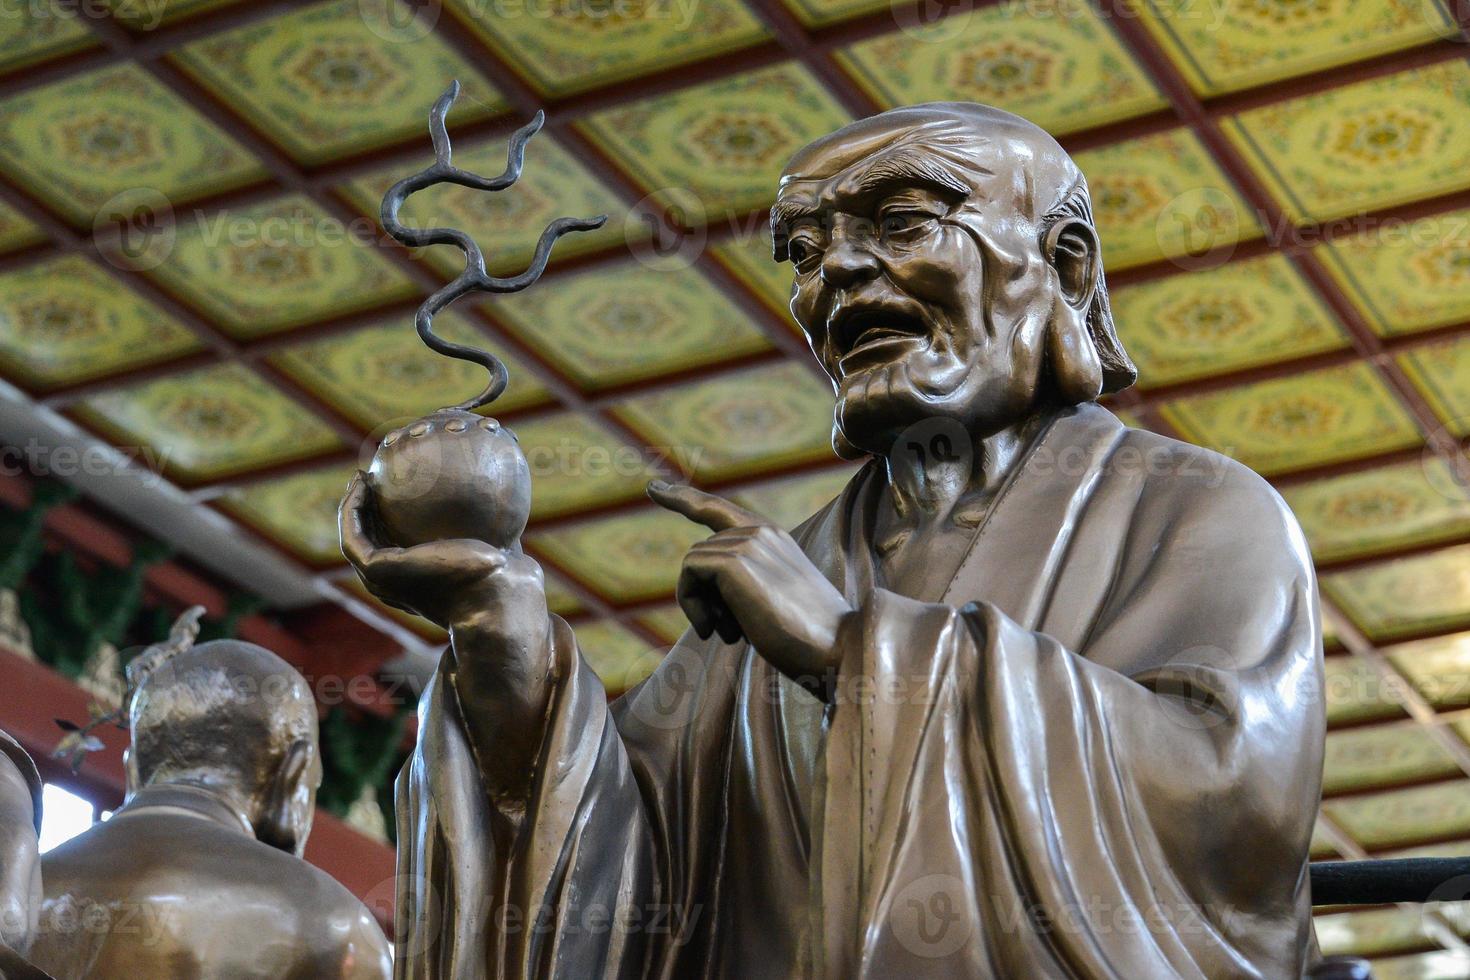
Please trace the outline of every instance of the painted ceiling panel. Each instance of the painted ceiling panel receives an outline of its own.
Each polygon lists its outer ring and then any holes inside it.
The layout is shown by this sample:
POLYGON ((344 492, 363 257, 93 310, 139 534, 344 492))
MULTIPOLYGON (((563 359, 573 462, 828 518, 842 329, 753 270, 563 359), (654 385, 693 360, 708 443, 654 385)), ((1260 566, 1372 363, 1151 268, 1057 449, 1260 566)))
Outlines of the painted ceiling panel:
POLYGON ((413 295, 414 291, 407 276, 392 265, 375 246, 371 230, 336 217, 306 198, 294 195, 262 204, 231 209, 180 224, 175 241, 157 239, 169 247, 150 275, 215 319, 228 332, 239 338, 253 338, 319 320, 351 313, 413 295))
POLYGON ((1143 0, 1140 6, 1146 24, 1198 94, 1211 95, 1259 85, 1406 48, 1437 38, 1453 36, 1458 29, 1441 0, 1314 0, 1310 2, 1221 3, 1216 0, 1143 0))
POLYGON ((507 295, 487 305, 522 339, 586 391, 610 388, 770 349, 770 345, 749 317, 695 269, 669 270, 634 261, 616 264, 562 278, 558 289, 507 295))
MULTIPOLYGON (((367 430, 379 431, 423 415, 438 408, 459 403, 482 389, 487 378, 483 369, 468 362, 441 357, 428 350, 403 322, 389 322, 286 347, 270 358, 272 362, 367 430)), ((489 349, 507 361, 511 380, 505 393, 493 404, 494 412, 506 412, 547 402, 551 396, 519 359, 463 318, 449 312, 435 319, 435 331, 449 341, 489 349)))
POLYGON ((1081 0, 1014 0, 970 13, 961 31, 943 21, 927 29, 916 27, 865 41, 843 52, 840 60, 864 89, 883 107, 938 101, 976 101, 1016 113, 1057 134, 1093 127, 1164 108, 1167 103, 1151 79, 1096 12, 1081 0))
POLYGON ((1163 415, 1188 438, 1230 455, 1263 474, 1271 475, 1312 466, 1380 454, 1416 445, 1423 439, 1411 417, 1386 386, 1366 365, 1354 364, 1181 399, 1164 406, 1163 415))
POLYGON ((1442 710, 1470 707, 1470 634, 1461 633, 1401 644, 1384 651, 1392 664, 1430 705, 1442 710))
POLYGON ((1460 774, 1455 757, 1421 725, 1409 723, 1344 730, 1328 734, 1326 745, 1323 792, 1328 795, 1399 783, 1419 782, 1460 774))
POLYGON ((431 105, 452 79, 459 79, 463 90, 449 117, 452 124, 503 112, 505 102, 482 75, 437 38, 428 35, 411 44, 399 43, 374 31, 372 21, 361 14, 359 0, 337 0, 191 43, 175 53, 175 61, 219 97, 235 106, 299 161, 314 163, 422 133, 423 121, 401 112, 401 105, 431 105))
POLYGON ((632 513, 527 533, 528 544, 596 593, 613 602, 628 604, 669 594, 669 584, 676 580, 685 553, 691 545, 709 536, 709 531, 679 515, 650 507, 632 513))
POLYGON ((1470 780, 1458 779, 1443 783, 1328 801, 1323 804, 1324 811, 1359 841, 1371 848, 1409 845, 1430 838, 1470 834, 1470 780))
POLYGON ((1470 435, 1470 337, 1410 350, 1398 357, 1400 365, 1428 401, 1446 431, 1456 436, 1470 435))
POLYGON ((1138 366, 1142 388, 1167 385, 1345 347, 1349 341, 1319 297, 1310 290, 1283 256, 1269 255, 1115 290, 1111 295, 1115 321, 1125 346, 1138 366))
POLYGON ((20 249, 38 242, 44 237, 39 228, 10 206, 0 202, 0 254, 20 249))
POLYGON ((832 390, 801 365, 788 364, 777 367, 754 369, 626 400, 617 407, 617 414, 660 450, 685 457, 697 478, 727 478, 773 467, 833 458, 830 442, 832 390))
POLYGON ((233 139, 194 111, 184 100, 138 66, 124 63, 53 83, 0 101, 0 156, 9 177, 77 224, 91 229, 95 220, 116 217, 108 212, 136 198, 150 204, 161 202, 174 206, 207 193, 222 191, 263 178, 266 170, 233 139))
POLYGON ((533 0, 450 0, 450 7, 544 95, 560 96, 743 48, 768 36, 767 28, 738 0, 634 0, 630 2, 538 3, 533 0))
POLYGON ((302 410, 297 403, 243 366, 230 365, 180 373, 139 385, 102 392, 85 400, 75 409, 79 417, 125 444, 149 448, 167 472, 195 481, 229 475, 339 448, 341 442, 325 424, 302 410))
POLYGON ((859 15, 889 10, 892 5, 890 0, 782 0, 804 26, 812 27, 830 25, 859 15))
POLYGON ((651 673, 664 653, 647 640, 616 622, 604 620, 580 625, 577 629, 579 646, 588 663, 600 677, 609 692, 621 692, 635 685, 651 673))
POLYGON ((643 190, 663 202, 673 197, 686 206, 697 205, 708 219, 742 214, 772 203, 777 179, 786 161, 799 147, 848 121, 847 115, 807 69, 788 63, 681 90, 629 105, 596 113, 580 125, 599 146, 635 177, 643 190))
POLYGON ((1263 231, 1256 216, 1194 134, 1179 128, 1078 153, 1075 159, 1088 181, 1107 269, 1117 270, 1166 258, 1175 259, 1181 271, 1219 265, 1237 242, 1258 237, 1263 231))
POLYGON ((1470 186, 1470 63, 1459 59, 1250 110, 1226 120, 1226 132, 1250 159, 1258 175, 1294 220, 1326 220, 1362 210, 1381 208, 1470 186))
POLYGON ((603 505, 617 504, 642 498, 648 480, 657 475, 651 464, 651 454, 582 415, 567 413, 514 423, 510 427, 515 432, 530 467, 533 487, 532 512, 537 519, 555 517, 603 505))
POLYGON ((98 45, 98 40, 77 15, 74 4, 50 0, 27 0, 9 6, 0 21, 0 69, 10 71, 22 68, 32 63, 98 45))
POLYGON ((139 296, 121 287, 112 276, 80 256, 64 256, 0 274, 0 359, 8 376, 34 390, 72 384, 196 350, 200 345, 194 334, 139 296))
POLYGON ((1282 494, 1299 520, 1318 561, 1354 558, 1385 551, 1470 537, 1470 494, 1441 459, 1428 459, 1367 470, 1285 487, 1282 494))
POLYGON ((263 535, 287 548, 310 564, 325 566, 338 565, 341 561, 337 513, 339 502, 356 469, 352 466, 335 466, 252 484, 229 492, 219 503, 228 512, 237 515, 263 535))
POLYGON ((1470 625, 1470 546, 1463 545, 1415 556, 1324 575, 1320 582, 1323 592, 1347 614, 1361 631, 1374 641, 1389 641, 1424 632, 1441 632, 1470 625))
POLYGON ((1470 321, 1470 209, 1389 224, 1376 225, 1357 235, 1336 238, 1319 253, 1348 296, 1378 334, 1390 336, 1470 321))
POLYGON ((729 270, 756 295, 795 333, 804 337, 791 312, 789 305, 792 287, 793 271, 789 263, 774 261, 769 223, 761 222, 759 228, 750 234, 738 234, 730 240, 713 246, 712 251, 729 270))
MULTIPOLYGON (((519 273, 531 260, 540 234, 554 219, 566 215, 585 217, 608 214, 610 219, 601 229, 567 235, 558 241, 553 254, 558 260, 628 240, 640 241, 648 235, 644 227, 627 222, 627 206, 551 136, 543 134, 532 139, 525 148, 523 172, 512 188, 492 194, 456 185, 435 185, 407 199, 399 215, 403 223, 411 227, 449 226, 469 232, 483 252, 489 272, 502 275, 519 273)), ((345 186, 342 191, 367 218, 377 223, 382 199, 387 190, 410 171, 399 165, 372 173, 345 186)), ((501 139, 462 147, 455 145, 454 164, 462 169, 490 177, 501 173, 507 164, 507 143, 501 139)), ((430 247, 414 251, 448 277, 463 269, 463 255, 453 246, 430 247)))

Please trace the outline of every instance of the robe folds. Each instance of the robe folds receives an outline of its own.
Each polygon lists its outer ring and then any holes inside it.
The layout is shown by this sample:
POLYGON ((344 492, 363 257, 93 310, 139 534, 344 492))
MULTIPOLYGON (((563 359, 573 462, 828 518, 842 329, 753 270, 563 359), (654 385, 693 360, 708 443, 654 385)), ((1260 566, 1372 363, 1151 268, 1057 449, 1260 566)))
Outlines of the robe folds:
POLYGON ((1064 411, 1038 436, 1006 479, 944 595, 909 595, 877 566, 873 528, 887 474, 877 461, 862 468, 841 495, 796 531, 797 542, 855 607, 837 638, 841 660, 835 704, 825 705, 785 678, 750 648, 686 634, 644 683, 610 705, 565 623, 554 619, 551 644, 561 670, 529 800, 497 801, 485 794, 454 686, 452 651, 421 704, 420 743, 400 777, 399 978, 674 978, 1300 977, 1312 944, 1306 855, 1319 796, 1324 726, 1314 573, 1299 529, 1274 490, 1247 469, 1211 452, 1126 427, 1098 405, 1064 411))

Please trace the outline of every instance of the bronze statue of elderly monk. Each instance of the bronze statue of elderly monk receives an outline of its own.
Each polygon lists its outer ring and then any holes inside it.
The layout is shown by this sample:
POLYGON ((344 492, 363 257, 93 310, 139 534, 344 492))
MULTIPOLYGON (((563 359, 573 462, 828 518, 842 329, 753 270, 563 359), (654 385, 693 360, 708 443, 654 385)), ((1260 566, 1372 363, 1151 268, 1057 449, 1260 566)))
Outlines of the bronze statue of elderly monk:
POLYGON ((1131 384, 1135 371, 1114 332, 1086 183, 1054 139, 1022 119, 981 105, 932 103, 860 120, 800 151, 785 170, 772 216, 776 256, 795 266, 791 308, 836 389, 834 442, 843 455, 871 457, 839 496, 791 534, 706 492, 653 484, 653 499, 715 531, 687 554, 677 592, 693 628, 644 683, 610 705, 563 621, 547 613, 539 570, 525 555, 464 540, 385 548, 360 478, 343 503, 343 547, 370 589, 449 628, 453 644, 422 707, 419 745, 401 777, 397 977, 1229 978, 1301 976, 1313 951, 1306 868, 1324 746, 1314 573, 1300 532, 1278 495, 1252 472, 1217 454, 1124 426, 1095 399, 1131 384))

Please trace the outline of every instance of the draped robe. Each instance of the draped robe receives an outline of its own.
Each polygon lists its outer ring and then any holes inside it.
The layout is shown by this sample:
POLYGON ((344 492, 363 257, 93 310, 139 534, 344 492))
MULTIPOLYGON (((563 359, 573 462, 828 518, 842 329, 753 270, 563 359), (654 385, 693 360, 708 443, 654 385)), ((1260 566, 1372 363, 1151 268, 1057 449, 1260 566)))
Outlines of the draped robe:
POLYGON ((879 460, 862 468, 841 495, 796 531, 797 542, 855 607, 839 634, 839 695, 827 706, 785 678, 749 647, 686 635, 644 683, 610 705, 565 623, 554 619, 550 645, 564 678, 555 690, 529 799, 498 801, 485 793, 455 688, 452 650, 421 706, 420 741, 399 780, 400 871, 397 975, 401 978, 1173 977, 1300 977, 1311 945, 1306 854, 1319 795, 1324 723, 1315 582, 1302 535, 1278 495, 1252 472, 1216 454, 1124 426, 1103 408, 1087 404, 1063 413, 1037 437, 1001 488, 943 595, 909 595, 877 566, 873 526, 887 477, 879 460))

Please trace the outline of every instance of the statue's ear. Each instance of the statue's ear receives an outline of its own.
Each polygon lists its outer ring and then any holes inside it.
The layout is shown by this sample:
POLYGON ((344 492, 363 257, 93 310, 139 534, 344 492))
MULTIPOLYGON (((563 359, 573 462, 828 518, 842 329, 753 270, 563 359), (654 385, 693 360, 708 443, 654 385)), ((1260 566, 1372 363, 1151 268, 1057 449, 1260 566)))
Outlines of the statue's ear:
POLYGON ((1061 294, 1048 327, 1047 354, 1059 393, 1068 404, 1075 404, 1095 400, 1101 392, 1104 379, 1102 364, 1089 328, 1089 320, 1099 283, 1101 258, 1099 241, 1093 226, 1079 218, 1066 218, 1052 225, 1043 240, 1043 255, 1056 271, 1061 294))
POLYGON ((259 840, 288 853, 299 854, 304 842, 304 833, 309 824, 305 819, 310 815, 300 813, 299 795, 304 781, 308 778, 316 750, 310 740, 298 739, 291 744, 278 768, 262 802, 256 824, 256 835, 259 840))
POLYGON ((1101 251, 1098 236, 1091 224, 1080 218, 1065 218, 1055 223, 1048 231, 1043 241, 1043 253, 1048 261, 1057 271, 1063 297, 1069 305, 1076 309, 1085 310, 1090 307, 1098 285, 1101 262, 1101 251))

